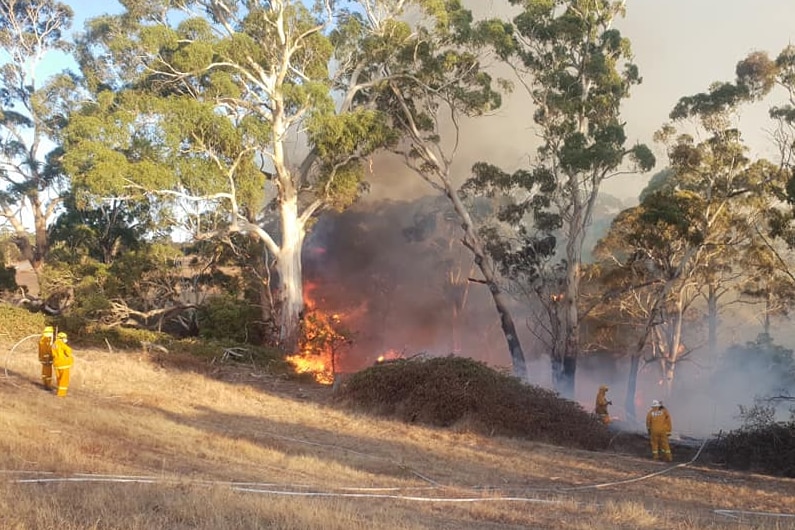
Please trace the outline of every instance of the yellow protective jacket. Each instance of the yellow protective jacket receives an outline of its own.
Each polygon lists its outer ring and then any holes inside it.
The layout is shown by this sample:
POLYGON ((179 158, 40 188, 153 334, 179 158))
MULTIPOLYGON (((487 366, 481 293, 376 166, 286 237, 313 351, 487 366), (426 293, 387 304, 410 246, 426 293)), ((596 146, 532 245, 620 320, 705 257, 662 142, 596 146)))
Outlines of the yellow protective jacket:
POLYGON ((39 341, 38 346, 38 356, 41 363, 52 363, 52 339, 49 337, 42 336, 39 341))
POLYGON ((58 338, 55 342, 52 347, 53 366, 57 369, 64 369, 71 368, 73 364, 72 350, 70 346, 58 338))
POLYGON ((606 396, 607 388, 600 388, 596 397, 595 410, 595 414, 608 414, 608 400, 606 396))
POLYGON ((672 430, 672 425, 671 418, 668 412, 663 406, 659 408, 654 408, 649 411, 647 415, 646 422, 647 430, 651 433, 670 433, 672 430))

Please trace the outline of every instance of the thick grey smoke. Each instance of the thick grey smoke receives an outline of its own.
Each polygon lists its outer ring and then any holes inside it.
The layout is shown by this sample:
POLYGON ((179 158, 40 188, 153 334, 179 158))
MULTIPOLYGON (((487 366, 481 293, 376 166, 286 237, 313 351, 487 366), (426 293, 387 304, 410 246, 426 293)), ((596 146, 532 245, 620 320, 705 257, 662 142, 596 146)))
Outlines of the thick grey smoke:
POLYGON ((386 200, 365 203, 343 213, 326 215, 319 222, 308 239, 304 266, 307 280, 313 284, 313 291, 320 309, 339 314, 344 328, 351 330, 352 346, 341 357, 341 370, 355 370, 372 363, 388 350, 408 356, 424 352, 433 355, 462 354, 497 365, 508 365, 502 335, 486 288, 480 284, 469 282, 467 278, 476 277, 471 257, 459 242, 460 235, 443 197, 427 196, 413 201, 386 200))

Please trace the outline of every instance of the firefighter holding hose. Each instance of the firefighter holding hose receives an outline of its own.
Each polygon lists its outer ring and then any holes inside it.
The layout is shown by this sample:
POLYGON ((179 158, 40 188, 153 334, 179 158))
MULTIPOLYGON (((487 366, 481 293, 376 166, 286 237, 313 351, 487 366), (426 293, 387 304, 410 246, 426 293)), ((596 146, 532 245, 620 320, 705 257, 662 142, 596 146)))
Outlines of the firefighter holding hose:
POLYGON ((611 421, 608 410, 608 405, 612 405, 612 402, 608 400, 606 395, 609 389, 607 385, 601 385, 596 396, 595 411, 596 414, 605 425, 609 425, 611 421))
POLYGON ((41 364, 41 377, 43 387, 47 390, 52 390, 52 348, 54 337, 54 328, 51 326, 46 326, 41 335, 38 345, 38 357, 41 364))

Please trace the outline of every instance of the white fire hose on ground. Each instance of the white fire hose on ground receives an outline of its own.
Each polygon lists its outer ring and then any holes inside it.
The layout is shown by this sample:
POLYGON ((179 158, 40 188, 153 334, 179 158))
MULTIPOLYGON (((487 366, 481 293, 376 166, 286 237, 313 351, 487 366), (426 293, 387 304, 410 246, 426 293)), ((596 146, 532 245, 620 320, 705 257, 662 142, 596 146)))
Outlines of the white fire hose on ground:
MULTIPOLYGON (((571 501, 519 496, 494 496, 444 497, 423 496, 407 493, 411 491, 450 489, 431 480, 433 486, 397 487, 351 487, 320 491, 309 485, 226 481, 191 480, 187 483, 205 487, 220 486, 228 487, 233 491, 271 495, 313 497, 384 499, 430 503, 517 502, 543 504, 561 504, 571 501)), ((74 483, 97 483, 184 484, 185 480, 151 476, 84 474, 77 474, 67 477, 60 477, 50 472, 32 472, 5 470, 0 470, 0 474, 31 474, 36 476, 11 480, 9 482, 21 484, 74 483)), ((637 482, 659 476, 694 463, 700 455, 707 442, 704 441, 696 454, 690 461, 671 466, 656 472, 625 480, 564 488, 548 488, 532 490, 537 493, 563 493, 605 488, 637 482)), ((721 509, 713 509, 714 514, 735 519, 750 517, 795 518, 795 514, 721 509)), ((296 442, 316 445, 315 442, 290 438, 296 442)), ((475 492, 484 488, 455 488, 475 492)), ((499 489, 488 489, 492 494, 499 493, 499 489)))

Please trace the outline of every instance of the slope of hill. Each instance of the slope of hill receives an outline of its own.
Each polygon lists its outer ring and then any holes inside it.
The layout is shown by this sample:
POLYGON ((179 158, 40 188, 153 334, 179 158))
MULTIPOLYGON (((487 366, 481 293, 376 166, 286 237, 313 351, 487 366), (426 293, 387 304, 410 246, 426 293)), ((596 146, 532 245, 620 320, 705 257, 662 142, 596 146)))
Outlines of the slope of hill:
POLYGON ((718 470, 681 460, 674 467, 655 463, 640 455, 565 449, 516 439, 476 435, 462 431, 429 428, 365 416, 333 407, 329 388, 264 374, 246 365, 209 365, 168 355, 76 350, 77 359, 68 398, 59 400, 38 386, 38 368, 32 343, 8 356, 9 344, 2 344, 5 371, 0 373, 0 398, 3 404, 0 433, 0 527, 20 529, 237 529, 241 528, 332 529, 649 528, 714 529, 737 528, 795 528, 795 481, 718 470))

